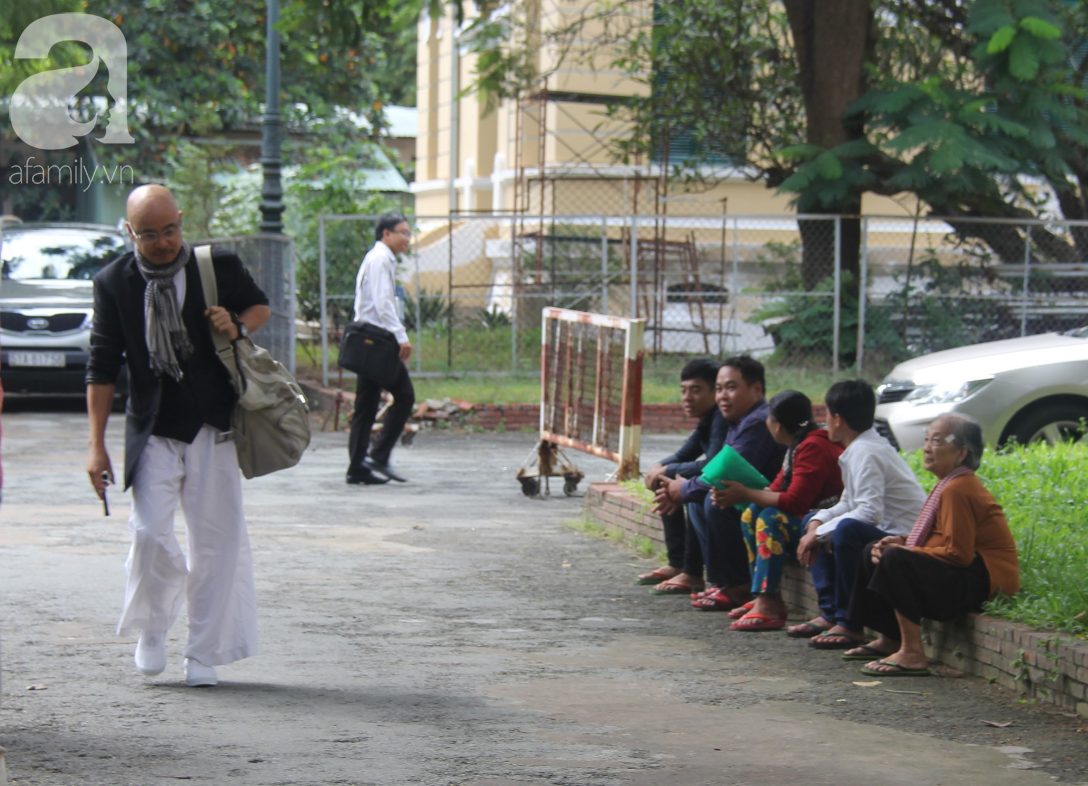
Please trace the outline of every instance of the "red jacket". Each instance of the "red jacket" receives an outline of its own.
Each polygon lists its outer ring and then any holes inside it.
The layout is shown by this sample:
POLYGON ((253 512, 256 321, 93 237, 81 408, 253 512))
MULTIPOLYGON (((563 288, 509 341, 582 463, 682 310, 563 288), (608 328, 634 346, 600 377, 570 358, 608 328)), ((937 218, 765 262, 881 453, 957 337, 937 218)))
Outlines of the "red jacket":
POLYGON ((830 441, 826 430, 818 429, 809 433, 794 450, 792 474, 788 490, 782 491, 784 467, 768 489, 781 493, 776 507, 787 514, 800 516, 814 509, 818 502, 840 496, 844 488, 838 459, 844 449, 841 445, 830 441))

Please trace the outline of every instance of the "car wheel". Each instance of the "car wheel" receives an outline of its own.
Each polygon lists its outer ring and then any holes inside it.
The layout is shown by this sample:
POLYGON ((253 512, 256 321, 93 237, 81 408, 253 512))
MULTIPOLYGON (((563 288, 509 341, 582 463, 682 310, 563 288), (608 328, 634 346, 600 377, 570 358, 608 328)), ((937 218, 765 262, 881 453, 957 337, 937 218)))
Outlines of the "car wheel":
POLYGON ((1088 430, 1085 426, 1085 422, 1088 418, 1088 405, 1064 403, 1042 409, 1028 415, 1016 426, 1011 435, 1020 444, 1026 445, 1042 440, 1052 445, 1061 442, 1088 441, 1088 430))

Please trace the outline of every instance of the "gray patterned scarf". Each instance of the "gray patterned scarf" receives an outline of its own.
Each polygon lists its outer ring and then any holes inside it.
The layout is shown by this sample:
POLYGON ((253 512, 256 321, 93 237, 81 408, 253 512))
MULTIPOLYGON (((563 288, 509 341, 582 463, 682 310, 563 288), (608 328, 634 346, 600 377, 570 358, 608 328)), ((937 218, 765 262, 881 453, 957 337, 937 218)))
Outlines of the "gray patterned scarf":
POLYGON ((146 258, 137 250, 135 256, 138 269, 147 283, 145 294, 145 316, 146 340, 152 370, 159 375, 166 373, 179 382, 183 376, 178 359, 185 359, 192 355, 194 350, 181 317, 181 310, 178 305, 174 277, 187 263, 191 254, 191 246, 183 241, 177 258, 168 265, 157 265, 146 258))

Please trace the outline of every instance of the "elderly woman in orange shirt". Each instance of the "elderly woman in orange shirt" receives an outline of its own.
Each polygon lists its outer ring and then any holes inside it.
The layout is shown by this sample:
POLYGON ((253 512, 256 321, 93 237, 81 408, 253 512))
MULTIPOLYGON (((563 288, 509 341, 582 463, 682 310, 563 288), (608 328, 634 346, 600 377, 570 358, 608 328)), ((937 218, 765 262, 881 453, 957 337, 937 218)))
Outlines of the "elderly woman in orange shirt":
POLYGON ((923 648, 920 619, 949 620, 967 612, 977 611, 1000 591, 1010 596, 1020 589, 1017 550, 1002 509, 976 475, 983 450, 982 429, 976 421, 963 415, 950 414, 939 417, 928 427, 923 450, 924 467, 938 478, 909 536, 888 536, 866 547, 851 599, 851 618, 882 634, 873 642, 844 652, 844 659, 871 660, 861 669, 864 674, 884 677, 929 675, 928 660, 923 648))

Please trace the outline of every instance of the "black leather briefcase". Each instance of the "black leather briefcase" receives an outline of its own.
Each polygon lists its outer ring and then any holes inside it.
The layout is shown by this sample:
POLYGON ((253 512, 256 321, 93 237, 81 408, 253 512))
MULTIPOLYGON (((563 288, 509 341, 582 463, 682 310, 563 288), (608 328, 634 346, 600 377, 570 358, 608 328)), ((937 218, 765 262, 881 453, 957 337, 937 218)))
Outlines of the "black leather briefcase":
POLYGON ((364 322, 352 322, 346 326, 339 356, 339 366, 355 373, 361 378, 387 389, 395 380, 401 363, 399 355, 400 347, 394 335, 385 329, 364 322))

